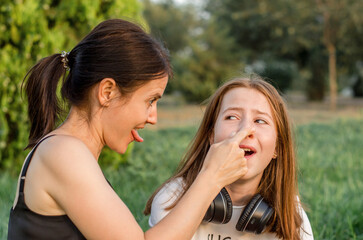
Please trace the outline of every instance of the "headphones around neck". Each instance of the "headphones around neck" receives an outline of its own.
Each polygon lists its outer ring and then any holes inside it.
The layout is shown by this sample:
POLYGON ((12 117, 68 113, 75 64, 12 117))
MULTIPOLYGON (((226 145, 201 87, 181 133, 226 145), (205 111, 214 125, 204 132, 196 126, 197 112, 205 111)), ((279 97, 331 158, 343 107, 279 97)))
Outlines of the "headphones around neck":
MULTIPOLYGON (((260 194, 256 194, 246 206, 243 211, 236 225, 236 229, 239 231, 251 232, 256 234, 260 234, 265 228, 268 224, 275 210, 265 202, 260 194)), ((213 201, 207 211, 203 219, 204 221, 209 222, 224 224, 229 222, 232 216, 232 201, 227 191, 224 187, 213 201)))

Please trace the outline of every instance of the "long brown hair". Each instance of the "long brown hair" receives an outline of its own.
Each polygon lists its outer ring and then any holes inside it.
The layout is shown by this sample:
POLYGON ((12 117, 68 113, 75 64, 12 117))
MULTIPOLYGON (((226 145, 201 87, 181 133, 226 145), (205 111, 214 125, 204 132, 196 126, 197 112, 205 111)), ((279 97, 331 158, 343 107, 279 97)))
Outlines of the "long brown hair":
POLYGON ((145 33, 142 28, 135 24, 121 19, 111 19, 102 22, 98 25, 77 45, 72 49, 66 57, 68 62, 66 66, 70 69, 68 75, 64 65, 65 57, 58 53, 42 59, 28 72, 24 79, 26 93, 28 100, 28 113, 31 125, 28 148, 33 146, 45 135, 53 130, 63 109, 57 96, 57 88, 59 80, 63 77, 63 83, 61 89, 62 97, 69 105, 87 107, 90 88, 105 78, 113 78, 122 94, 126 96, 147 82, 166 76, 170 77, 172 73, 167 50, 158 42, 145 33))
POLYGON ((157 189, 148 201, 144 212, 146 215, 150 214, 152 201, 157 193, 168 183, 178 178, 183 178, 184 188, 182 193, 174 203, 166 209, 170 209, 176 205, 179 200, 190 187, 200 171, 207 153, 210 147, 210 139, 214 131, 214 126, 220 111, 222 101, 226 93, 232 89, 237 88, 244 88, 255 89, 265 96, 271 108, 277 131, 277 139, 276 148, 277 158, 272 160, 265 169, 257 190, 273 207, 275 211, 273 219, 267 231, 275 232, 278 237, 285 239, 300 239, 300 228, 302 221, 298 209, 298 193, 295 160, 295 152, 290 123, 285 103, 275 88, 270 84, 257 75, 251 75, 250 77, 233 79, 222 86, 212 95, 206 108, 202 122, 175 174, 157 189))

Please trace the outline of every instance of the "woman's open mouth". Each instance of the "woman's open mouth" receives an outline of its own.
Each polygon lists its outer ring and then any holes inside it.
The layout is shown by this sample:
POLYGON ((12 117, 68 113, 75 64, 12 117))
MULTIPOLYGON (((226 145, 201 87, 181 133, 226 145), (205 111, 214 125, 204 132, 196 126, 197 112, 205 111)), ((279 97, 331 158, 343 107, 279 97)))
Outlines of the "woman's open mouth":
POLYGON ((137 129, 132 129, 132 131, 131 132, 133 137, 135 141, 139 142, 143 142, 144 141, 142 137, 138 134, 137 129))

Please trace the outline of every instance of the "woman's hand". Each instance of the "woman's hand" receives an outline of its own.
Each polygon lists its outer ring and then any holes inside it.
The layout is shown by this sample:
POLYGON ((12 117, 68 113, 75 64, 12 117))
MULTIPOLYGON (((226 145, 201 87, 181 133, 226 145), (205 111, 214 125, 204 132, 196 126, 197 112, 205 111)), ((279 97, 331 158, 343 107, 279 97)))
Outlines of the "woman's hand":
POLYGON ((237 132, 232 133, 230 138, 226 139, 225 140, 211 145, 210 149, 205 159, 201 172, 211 174, 211 179, 215 180, 218 187, 221 188, 235 181, 247 173, 248 170, 247 165, 247 161, 245 157, 244 158, 245 152, 240 146, 241 141, 255 131, 252 127, 248 129, 242 129, 237 132))

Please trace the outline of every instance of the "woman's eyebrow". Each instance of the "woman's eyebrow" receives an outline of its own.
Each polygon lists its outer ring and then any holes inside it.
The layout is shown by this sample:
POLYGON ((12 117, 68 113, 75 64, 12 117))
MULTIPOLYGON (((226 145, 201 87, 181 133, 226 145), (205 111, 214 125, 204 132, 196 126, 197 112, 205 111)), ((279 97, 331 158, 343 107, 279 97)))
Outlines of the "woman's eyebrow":
POLYGON ((158 100, 159 99, 163 97, 158 93, 150 95, 151 98, 154 98, 158 100))

